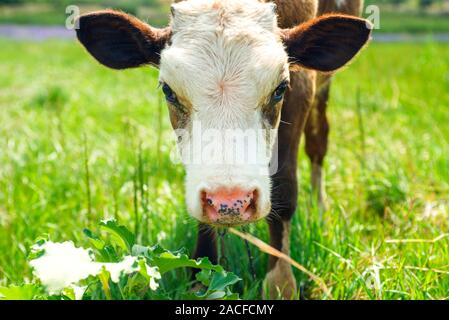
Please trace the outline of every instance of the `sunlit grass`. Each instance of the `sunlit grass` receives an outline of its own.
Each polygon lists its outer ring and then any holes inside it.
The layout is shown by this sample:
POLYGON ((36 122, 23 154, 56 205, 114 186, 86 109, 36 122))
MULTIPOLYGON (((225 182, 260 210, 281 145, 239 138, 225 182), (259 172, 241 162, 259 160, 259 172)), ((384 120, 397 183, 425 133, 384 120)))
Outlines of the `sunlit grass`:
MULTIPOLYGON (((84 226, 95 230, 100 218, 114 217, 137 233, 139 242, 145 244, 159 243, 171 250, 186 247, 192 251, 196 238, 196 224, 187 214, 184 203, 182 166, 170 162, 170 128, 167 111, 160 98, 157 87, 157 70, 145 69, 114 72, 98 65, 77 45, 67 42, 26 43, 1 40, 0 58, 0 280, 6 283, 19 283, 30 277, 31 271, 25 262, 29 247, 37 236, 48 232, 54 241, 72 239, 79 245, 87 245, 82 233, 84 226)), ((449 290, 449 240, 444 238, 435 243, 385 243, 387 239, 432 239, 448 231, 449 189, 449 46, 429 43, 416 45, 373 45, 335 79, 329 115, 332 126, 331 145, 325 168, 330 210, 320 219, 318 212, 310 203, 309 164, 303 150, 299 156, 300 189, 299 206, 292 230, 292 257, 324 280, 336 299, 418 299, 447 298, 449 290)), ((267 257, 252 246, 258 281, 251 280, 244 242, 231 235, 225 235, 228 268, 244 279, 239 289, 245 298, 260 298, 259 289, 267 266, 267 257)), ((306 276, 294 271, 308 298, 323 298, 322 292, 306 276)), ((189 279, 188 273, 174 274, 163 285, 174 290, 189 279)), ((251 233, 268 242, 268 234, 265 222, 249 228, 251 233)))

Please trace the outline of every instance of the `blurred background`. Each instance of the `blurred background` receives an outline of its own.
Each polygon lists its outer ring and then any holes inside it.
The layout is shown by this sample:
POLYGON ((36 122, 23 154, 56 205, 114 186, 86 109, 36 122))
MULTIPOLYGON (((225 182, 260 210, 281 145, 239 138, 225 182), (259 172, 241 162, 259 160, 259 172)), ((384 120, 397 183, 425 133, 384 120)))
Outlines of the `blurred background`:
MULTIPOLYGON (((122 0, 0 0, 0 23, 51 25, 65 24, 65 8, 69 5, 78 5, 83 12, 104 8, 117 8, 138 16, 156 25, 164 25, 167 21, 167 14, 171 0, 136 0, 132 1, 122 0)), ((365 5, 378 4, 382 11, 382 26, 379 32, 408 32, 412 33, 435 32, 449 32, 449 0, 367 0, 365 5)))
POLYGON ((0 22, 9 23, 38 24, 53 25, 64 24, 66 19, 65 8, 70 5, 76 5, 80 7, 82 13, 96 10, 104 8, 110 8, 119 9, 151 21, 155 25, 162 25, 167 22, 168 12, 171 0, 136 0, 132 1, 120 0, 82 0, 78 1, 64 0, 0 0, 0 22))

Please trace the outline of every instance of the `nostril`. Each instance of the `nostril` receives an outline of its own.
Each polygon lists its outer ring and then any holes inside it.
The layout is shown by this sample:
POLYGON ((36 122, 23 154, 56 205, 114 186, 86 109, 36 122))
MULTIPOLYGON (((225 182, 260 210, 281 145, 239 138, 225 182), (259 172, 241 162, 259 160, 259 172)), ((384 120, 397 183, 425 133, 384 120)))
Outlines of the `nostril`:
POLYGON ((214 201, 214 197, 213 194, 211 194, 205 191, 202 191, 201 196, 202 206, 205 207, 215 207, 216 205, 216 201, 214 201))
POLYGON ((257 208, 257 204, 259 196, 259 192, 257 189, 253 191, 253 195, 251 203, 251 206, 253 206, 253 209, 256 210, 257 208))
POLYGON ((259 196, 258 190, 254 190, 253 192, 252 190, 248 203, 244 203, 246 204, 244 209, 245 209, 242 216, 243 220, 249 220, 253 218, 254 218, 257 213, 257 203, 259 196))
POLYGON ((201 199, 202 205, 203 207, 207 206, 211 206, 213 205, 213 201, 211 197, 209 197, 207 192, 206 191, 202 191, 201 194, 201 199))
POLYGON ((255 191, 247 193, 244 197, 240 197, 242 198, 236 200, 236 203, 234 203, 235 206, 240 209, 242 213, 245 213, 250 206, 252 205, 254 198, 254 192, 255 191))
POLYGON ((224 189, 220 189, 213 192, 206 191, 202 191, 201 195, 201 199, 204 213, 210 220, 215 221, 219 219, 223 219, 235 217, 239 217, 239 220, 250 220, 256 214, 257 210, 258 191, 254 190, 250 192, 239 189, 234 189, 228 190, 224 189))

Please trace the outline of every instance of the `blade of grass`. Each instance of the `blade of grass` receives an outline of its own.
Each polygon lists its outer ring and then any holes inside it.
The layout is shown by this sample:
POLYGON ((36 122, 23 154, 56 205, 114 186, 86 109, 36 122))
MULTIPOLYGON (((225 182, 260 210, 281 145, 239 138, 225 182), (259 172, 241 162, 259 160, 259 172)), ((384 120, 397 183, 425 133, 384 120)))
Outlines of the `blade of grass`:
POLYGON ((90 178, 89 162, 88 155, 87 140, 87 136, 85 132, 83 135, 84 159, 85 179, 86 194, 87 200, 87 206, 89 221, 92 214, 92 201, 91 197, 90 178))
POLYGON ((251 243, 257 247, 263 252, 276 257, 285 261, 304 273, 310 277, 321 289, 328 297, 330 299, 332 299, 332 295, 323 280, 300 264, 287 255, 276 249, 259 239, 247 233, 243 233, 233 228, 229 228, 229 231, 235 235, 251 243))
POLYGON ((433 239, 388 239, 384 242, 391 244, 392 243, 434 243, 449 237, 449 234, 441 234, 441 235, 433 239))

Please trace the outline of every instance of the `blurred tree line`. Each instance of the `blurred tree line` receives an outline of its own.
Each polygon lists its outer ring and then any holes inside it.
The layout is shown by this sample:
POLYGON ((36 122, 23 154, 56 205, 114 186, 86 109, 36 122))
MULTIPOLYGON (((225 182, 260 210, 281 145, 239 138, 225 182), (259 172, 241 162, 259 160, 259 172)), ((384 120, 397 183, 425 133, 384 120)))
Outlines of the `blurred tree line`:
POLYGON ((130 13, 136 13, 139 7, 150 7, 157 8, 162 6, 167 1, 161 0, 95 0, 0 0, 0 5, 17 5, 30 4, 39 5, 39 4, 51 6, 55 8, 64 8, 70 5, 95 5, 103 7, 116 8, 120 8, 130 13))
POLYGON ((433 5, 440 5, 448 1, 446 0, 367 0, 366 2, 371 4, 386 5, 384 4, 395 6, 405 5, 409 5, 412 7, 416 7, 422 10, 425 10, 433 5))
MULTIPOLYGON (((64 24, 67 18, 66 7, 70 5, 76 5, 80 7, 81 13, 107 8, 118 9, 127 12, 147 21, 156 26, 165 26, 168 22, 170 3, 174 0, 0 0, 0 24, 10 23, 14 24, 57 25, 64 24)), ((366 5, 378 5, 381 9, 383 16, 382 23, 384 27, 382 32, 407 32, 411 33, 428 32, 449 32, 449 24, 447 23, 449 15, 449 0, 365 0, 366 5)))
MULTIPOLYGON (((58 10, 62 9, 70 5, 76 5, 83 6, 93 5, 101 7, 114 8, 118 8, 120 9, 136 15, 140 8, 144 7, 153 9, 156 11, 165 12, 172 0, 0 0, 0 6, 5 5, 13 6, 16 5, 43 5, 52 7, 58 10)), ((405 8, 408 10, 419 11, 424 12, 433 7, 442 8, 444 3, 446 3, 446 11, 449 6, 449 0, 365 0, 365 4, 373 4, 381 6, 385 6, 385 9, 395 10, 398 8, 405 8)))
MULTIPOLYGON (((0 0, 0 4, 11 4, 9 5, 30 3, 37 4, 37 3, 48 4, 58 6, 66 6, 72 4, 94 4, 103 6, 108 7, 148 6, 159 6, 161 1, 155 0, 135 0, 131 1, 123 0, 0 0)), ((377 4, 403 5, 409 3, 412 5, 416 3, 419 7, 424 9, 434 4, 441 4, 448 0, 367 0, 368 3, 377 4)))
POLYGON ((131 1, 127 0, 0 0, 0 4, 22 4, 26 3, 33 4, 48 4, 62 6, 60 5, 83 4, 92 4, 106 6, 118 5, 122 5, 131 2, 137 5, 151 5, 151 4, 159 1, 155 0, 135 0, 131 1))

